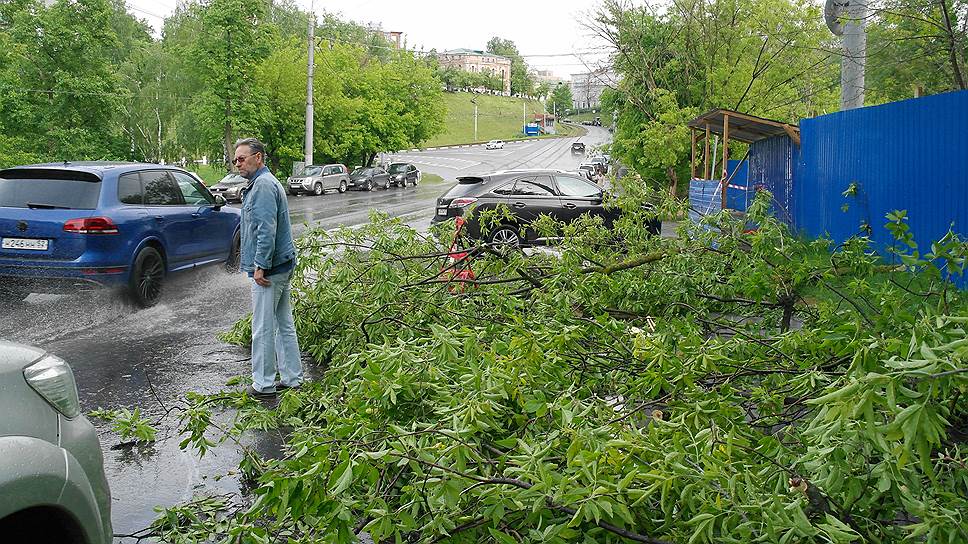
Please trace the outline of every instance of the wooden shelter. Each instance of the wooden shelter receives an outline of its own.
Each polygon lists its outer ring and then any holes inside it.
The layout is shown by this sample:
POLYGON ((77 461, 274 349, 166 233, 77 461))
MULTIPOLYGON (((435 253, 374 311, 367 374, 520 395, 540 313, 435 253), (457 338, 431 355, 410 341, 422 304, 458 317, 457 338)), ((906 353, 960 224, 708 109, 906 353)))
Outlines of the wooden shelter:
POLYGON ((697 180, 697 145, 702 145, 702 179, 716 179, 709 176, 716 176, 717 164, 711 164, 721 162, 710 157, 710 142, 713 135, 722 136, 722 150, 720 188, 723 209, 726 209, 726 190, 732 175, 728 172, 729 146, 730 141, 738 141, 749 144, 775 136, 787 135, 798 147, 800 143, 799 127, 726 109, 714 109, 688 122, 691 133, 692 146, 691 153, 691 178, 697 180))

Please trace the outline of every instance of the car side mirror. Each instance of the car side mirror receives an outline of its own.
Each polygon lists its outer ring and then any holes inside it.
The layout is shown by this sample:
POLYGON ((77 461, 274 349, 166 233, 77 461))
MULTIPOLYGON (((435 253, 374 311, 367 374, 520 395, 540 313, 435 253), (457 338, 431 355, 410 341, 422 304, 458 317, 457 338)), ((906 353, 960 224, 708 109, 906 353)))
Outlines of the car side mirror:
POLYGON ((227 204, 227 202, 225 198, 221 195, 215 195, 215 203, 213 209, 217 211, 221 208, 227 204))

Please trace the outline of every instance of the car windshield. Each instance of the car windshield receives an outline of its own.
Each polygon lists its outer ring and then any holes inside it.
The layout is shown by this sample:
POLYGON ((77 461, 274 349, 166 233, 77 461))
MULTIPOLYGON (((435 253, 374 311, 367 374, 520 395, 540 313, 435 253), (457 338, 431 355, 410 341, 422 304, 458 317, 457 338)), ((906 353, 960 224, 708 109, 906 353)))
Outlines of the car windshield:
POLYGON ((407 170, 407 163, 395 163, 390 166, 389 171, 391 173, 401 173, 407 170))
POLYGON ((371 174, 373 169, 369 168, 360 167, 355 169, 351 174, 351 177, 360 177, 371 174))
POLYGON ((321 175, 322 167, 316 166, 309 166, 311 167, 306 167, 302 175, 306 177, 313 176, 317 176, 321 175))
POLYGON ((95 178, 91 179, 74 179, 69 171, 62 176, 55 172, 32 172, 28 170, 2 172, 0 179, 0 207, 30 208, 39 209, 96 209, 100 192, 101 182, 95 178))
POLYGON ((235 174, 228 174, 220 180, 219 184, 228 185, 235 185, 245 183, 247 183, 247 179, 239 175, 235 174))

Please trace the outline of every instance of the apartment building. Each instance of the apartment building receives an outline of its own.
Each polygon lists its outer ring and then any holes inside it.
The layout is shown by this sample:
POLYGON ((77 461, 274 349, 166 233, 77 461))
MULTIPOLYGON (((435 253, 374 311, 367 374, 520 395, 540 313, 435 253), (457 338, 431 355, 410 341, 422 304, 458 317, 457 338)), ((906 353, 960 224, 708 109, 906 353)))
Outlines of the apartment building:
POLYGON ((468 72, 487 73, 500 76, 503 80, 504 94, 510 94, 510 80, 511 62, 509 58, 479 50, 463 49, 453 49, 438 54, 438 60, 441 66, 457 68, 468 72))

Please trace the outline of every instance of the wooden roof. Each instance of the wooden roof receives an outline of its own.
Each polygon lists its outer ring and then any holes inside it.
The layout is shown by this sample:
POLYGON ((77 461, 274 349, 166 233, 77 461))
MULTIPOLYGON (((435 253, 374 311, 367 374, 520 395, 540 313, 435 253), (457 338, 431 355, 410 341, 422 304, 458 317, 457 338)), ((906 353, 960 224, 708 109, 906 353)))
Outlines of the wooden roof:
POLYGON ((734 111, 722 109, 714 109, 688 122, 688 127, 705 132, 707 124, 711 133, 720 135, 724 135, 725 118, 729 117, 729 140, 736 140, 746 143, 751 143, 768 138, 781 135, 787 135, 798 145, 800 145, 799 128, 793 125, 754 116, 734 111))

